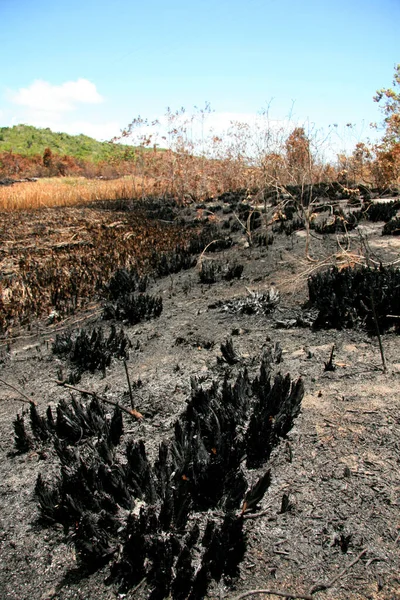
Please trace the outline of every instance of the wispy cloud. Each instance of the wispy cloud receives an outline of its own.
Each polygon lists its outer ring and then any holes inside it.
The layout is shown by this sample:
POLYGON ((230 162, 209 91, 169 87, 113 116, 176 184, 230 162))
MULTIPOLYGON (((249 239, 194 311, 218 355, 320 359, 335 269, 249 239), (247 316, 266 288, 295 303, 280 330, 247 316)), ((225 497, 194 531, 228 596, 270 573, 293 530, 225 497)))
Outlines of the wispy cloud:
POLYGON ((94 83, 84 78, 80 78, 74 81, 69 81, 56 85, 44 80, 38 79, 26 87, 22 87, 17 90, 8 90, 5 97, 8 102, 8 107, 4 113, 4 118, 11 125, 23 123, 42 128, 48 127, 54 131, 75 134, 82 133, 100 140, 108 140, 119 134, 120 126, 117 120, 92 115, 93 107, 105 102, 105 98, 99 93, 94 83))
POLYGON ((60 85, 55 85, 43 80, 36 80, 29 86, 25 88, 21 88, 16 92, 9 93, 9 98, 13 103, 26 108, 37 111, 60 113, 72 111, 79 107, 80 104, 99 104, 104 100, 97 90, 95 84, 86 79, 78 79, 75 81, 69 81, 65 82, 60 85))

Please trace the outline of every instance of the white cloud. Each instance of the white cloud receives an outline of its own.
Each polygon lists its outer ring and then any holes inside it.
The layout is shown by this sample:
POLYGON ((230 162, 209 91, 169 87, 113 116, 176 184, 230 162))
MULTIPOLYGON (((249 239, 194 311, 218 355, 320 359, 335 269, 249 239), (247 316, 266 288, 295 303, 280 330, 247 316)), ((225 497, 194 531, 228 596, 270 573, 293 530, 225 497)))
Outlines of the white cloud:
POLYGON ((73 111, 81 104, 98 104, 103 102, 103 98, 97 91, 95 84, 86 79, 81 78, 74 81, 69 81, 65 82, 60 85, 54 85, 43 80, 35 80, 31 85, 26 88, 22 88, 15 92, 11 92, 10 97, 11 101, 16 104, 35 111, 58 113, 73 111))
POLYGON ((10 106, 4 114, 10 125, 23 123, 42 128, 49 128, 54 131, 75 134, 85 134, 100 140, 108 140, 119 134, 121 128, 119 123, 105 114, 94 113, 93 106, 104 102, 104 98, 98 92, 95 84, 86 79, 80 78, 74 81, 67 81, 59 85, 55 85, 43 80, 36 80, 27 87, 8 91, 5 96, 10 106))

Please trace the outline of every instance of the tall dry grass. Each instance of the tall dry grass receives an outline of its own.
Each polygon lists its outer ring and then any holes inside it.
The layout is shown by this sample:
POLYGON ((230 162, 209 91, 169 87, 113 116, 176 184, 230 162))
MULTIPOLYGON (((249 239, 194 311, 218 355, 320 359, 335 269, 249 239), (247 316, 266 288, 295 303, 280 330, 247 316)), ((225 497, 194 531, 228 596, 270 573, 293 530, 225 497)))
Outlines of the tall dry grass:
POLYGON ((0 186, 0 210, 5 211, 28 210, 43 208, 74 206, 104 200, 131 199, 154 193, 155 189, 155 182, 149 178, 129 176, 113 180, 87 179, 83 177, 68 177, 62 178, 58 177, 41 179, 35 182, 29 182, 17 183, 10 186, 0 186))

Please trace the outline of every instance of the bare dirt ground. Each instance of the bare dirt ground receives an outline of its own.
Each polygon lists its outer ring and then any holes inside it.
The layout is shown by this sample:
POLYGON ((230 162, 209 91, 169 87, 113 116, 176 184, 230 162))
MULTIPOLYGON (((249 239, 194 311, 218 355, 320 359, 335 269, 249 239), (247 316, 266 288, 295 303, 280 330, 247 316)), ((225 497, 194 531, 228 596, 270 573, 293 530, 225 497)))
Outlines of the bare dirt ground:
MULTIPOLYGON (((139 422, 124 415, 123 445, 131 438, 144 440, 151 456, 161 440, 170 436, 174 421, 183 410, 190 391, 190 378, 197 375, 205 384, 223 369, 245 367, 256 372, 263 347, 280 343, 283 359, 275 368, 294 379, 301 375, 306 387, 301 412, 287 438, 275 450, 270 461, 272 484, 261 503, 259 516, 246 519, 247 547, 238 578, 231 586, 221 583, 210 586, 209 598, 232 598, 254 589, 275 590, 287 598, 310 594, 315 600, 400 599, 400 348, 398 335, 390 332, 382 336, 388 368, 383 374, 377 339, 357 330, 321 330, 292 326, 290 321, 307 299, 306 276, 316 266, 304 259, 305 238, 302 231, 289 238, 281 233, 269 247, 246 247, 246 239, 239 230, 231 249, 204 256, 204 260, 235 261, 245 266, 240 279, 201 285, 197 267, 153 281, 150 291, 163 297, 163 312, 159 318, 123 328, 133 343, 128 366, 132 381, 141 380, 141 387, 135 391, 137 407, 145 418, 139 422), (218 302, 268 291, 272 285, 280 291, 280 304, 272 314, 233 314, 218 306, 218 302), (220 345, 230 337, 241 360, 237 367, 222 367, 220 345), (335 344, 335 371, 323 370, 335 344), (284 496, 289 499, 282 511, 284 496), (317 584, 326 589, 311 589, 317 584)), ((39 522, 39 507, 33 491, 38 472, 49 478, 58 474, 57 458, 49 447, 22 454, 15 452, 13 421, 27 406, 18 393, 0 381, 0 599, 17 600, 148 598, 149 590, 145 584, 122 594, 114 584, 105 583, 110 572, 107 564, 94 573, 85 573, 79 566, 73 545, 68 542, 61 527, 45 528, 39 522)), ((94 304, 60 324, 40 323, 34 333, 24 332, 10 344, 2 346, 0 378, 37 402, 39 411, 70 397, 70 392, 56 384, 61 370, 68 372, 68 364, 51 352, 57 331, 101 323, 99 306, 94 304)), ((105 376, 85 373, 78 386, 130 406, 123 363, 114 359, 105 376)), ((380 237, 382 224, 369 224, 365 231, 371 249, 387 263, 399 258, 398 239, 380 237)), ((311 256, 321 259, 340 251, 337 235, 312 235, 311 256)), ((352 249, 357 247, 359 234, 352 234, 352 249)))

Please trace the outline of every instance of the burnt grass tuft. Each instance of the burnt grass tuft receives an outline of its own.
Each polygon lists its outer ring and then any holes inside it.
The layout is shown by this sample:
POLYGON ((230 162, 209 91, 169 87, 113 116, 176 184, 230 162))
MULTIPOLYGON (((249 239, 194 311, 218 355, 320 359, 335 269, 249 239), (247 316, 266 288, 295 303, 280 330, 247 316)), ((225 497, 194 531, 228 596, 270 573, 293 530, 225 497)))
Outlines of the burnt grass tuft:
MULTIPOLYGON (((31 407, 30 421, 31 438, 36 445, 52 443, 61 463, 59 476, 49 482, 39 474, 35 490, 40 507, 42 524, 61 524, 75 548, 81 566, 92 572, 111 560, 110 580, 126 592, 145 578, 151 591, 149 598, 203 598, 211 582, 223 579, 227 585, 236 579, 246 548, 246 535, 243 528, 244 514, 255 510, 270 486, 271 477, 266 465, 273 449, 290 430, 299 412, 304 391, 302 379, 292 382, 289 376, 271 375, 272 353, 263 353, 259 375, 252 381, 245 367, 238 370, 237 376, 231 381, 228 367, 205 388, 193 377, 186 409, 176 420, 171 439, 160 442, 156 461, 149 461, 144 440, 129 439, 123 448, 120 443, 123 432, 121 411, 117 406, 111 420, 107 418, 105 409, 100 400, 59 402, 54 419, 51 410, 43 418, 31 407), (248 482, 254 468, 261 468, 261 474, 251 486, 248 482)), ((21 417, 17 417, 16 431, 20 427, 21 417)), ((25 444, 21 437, 20 451, 25 444)))
POLYGON ((112 358, 123 359, 129 358, 129 350, 132 346, 131 341, 121 328, 118 332, 116 325, 112 325, 108 338, 106 335, 102 326, 96 327, 91 331, 82 329, 72 332, 68 331, 57 335, 52 349, 54 354, 61 357, 66 358, 77 368, 79 373, 86 371, 94 372, 98 370, 105 373, 106 367, 110 366, 112 358))
MULTIPOLYGON (((386 331, 395 324, 391 316, 397 314, 400 303, 400 271, 392 267, 369 268, 371 267, 349 268, 339 270, 335 267, 327 271, 315 274, 308 279, 309 304, 318 309, 318 315, 313 324, 314 328, 334 328, 338 329, 360 327, 364 327, 371 333, 376 333, 376 328, 373 306, 374 306, 380 332, 386 331)), ((397 331, 400 330, 397 324, 397 331)))

